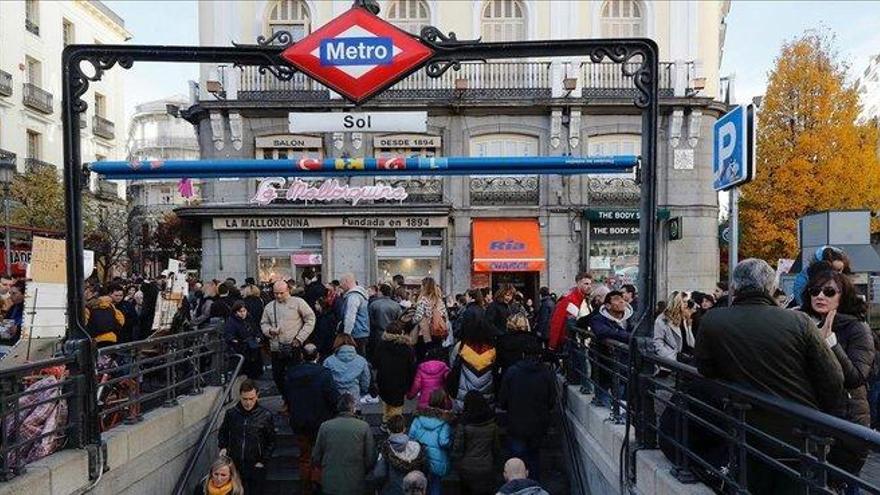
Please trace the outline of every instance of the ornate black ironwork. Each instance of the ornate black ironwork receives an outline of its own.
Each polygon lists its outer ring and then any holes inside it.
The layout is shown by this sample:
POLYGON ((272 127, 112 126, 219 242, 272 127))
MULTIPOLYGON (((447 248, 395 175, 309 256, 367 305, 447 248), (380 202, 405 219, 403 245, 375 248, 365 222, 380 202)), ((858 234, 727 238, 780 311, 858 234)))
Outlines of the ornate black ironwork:
POLYGON ((70 77, 74 91, 72 96, 74 101, 73 106, 75 112, 82 113, 87 110, 88 104, 80 98, 88 91, 90 83, 100 81, 105 71, 110 69, 118 63, 121 68, 129 69, 133 66, 134 58, 126 55, 102 54, 100 55, 94 55, 78 57, 74 57, 69 67, 71 72, 70 77), (94 68, 94 73, 90 76, 83 71, 81 66, 82 62, 88 62, 94 68))
POLYGON ((622 177, 605 177, 603 178, 589 178, 588 183, 589 204, 596 205, 633 206, 638 204, 641 191, 639 186, 634 179, 622 177))
POLYGON ((599 63, 607 58, 621 65, 621 70, 625 76, 633 77, 633 83, 638 91, 634 98, 634 104, 640 108, 646 108, 650 102, 650 92, 653 80, 654 75, 652 69, 648 65, 649 58, 643 49, 633 48, 620 44, 607 47, 597 47, 590 54, 590 60, 594 63, 599 63), (629 70, 628 63, 635 57, 641 58, 641 62, 635 70, 629 70))
MULTIPOLYGON (((295 42, 291 33, 283 30, 280 30, 275 32, 268 38, 262 35, 258 36, 256 39, 258 45, 263 47, 270 46, 289 46, 295 42)), ((239 45, 233 43, 234 47, 239 45)))

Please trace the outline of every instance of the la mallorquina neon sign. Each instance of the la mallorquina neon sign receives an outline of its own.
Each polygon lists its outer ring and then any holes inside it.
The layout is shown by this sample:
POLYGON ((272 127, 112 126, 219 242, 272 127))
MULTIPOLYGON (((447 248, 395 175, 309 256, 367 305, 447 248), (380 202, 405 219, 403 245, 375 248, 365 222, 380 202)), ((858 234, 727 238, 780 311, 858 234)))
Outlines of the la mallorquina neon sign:
POLYGON ((306 201, 327 202, 340 200, 349 201, 354 205, 366 200, 385 200, 402 201, 409 197, 404 187, 392 187, 381 182, 368 186, 351 186, 339 183, 337 179, 326 179, 317 187, 298 178, 294 178, 289 181, 281 177, 271 177, 260 180, 256 193, 251 201, 262 206, 268 205, 279 198, 279 190, 287 201, 306 201))

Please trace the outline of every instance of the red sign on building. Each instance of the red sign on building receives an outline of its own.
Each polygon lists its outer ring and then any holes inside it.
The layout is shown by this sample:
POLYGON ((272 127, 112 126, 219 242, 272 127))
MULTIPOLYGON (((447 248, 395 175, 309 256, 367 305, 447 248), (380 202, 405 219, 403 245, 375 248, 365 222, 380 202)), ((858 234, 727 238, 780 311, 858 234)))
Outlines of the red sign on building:
POLYGON ((301 71, 352 101, 358 103, 392 85, 420 66, 433 55, 433 51, 422 43, 417 38, 374 15, 362 7, 355 7, 331 21, 318 30, 283 51, 281 56, 301 71))

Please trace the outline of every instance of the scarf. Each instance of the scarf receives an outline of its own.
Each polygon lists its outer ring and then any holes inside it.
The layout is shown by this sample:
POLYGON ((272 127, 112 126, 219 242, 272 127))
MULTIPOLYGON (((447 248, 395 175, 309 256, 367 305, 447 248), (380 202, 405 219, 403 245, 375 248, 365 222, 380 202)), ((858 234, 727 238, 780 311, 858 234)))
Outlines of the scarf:
POLYGON ((206 484, 206 495, 228 495, 232 493, 233 489, 233 484, 231 480, 227 482, 227 483, 220 487, 215 487, 213 483, 209 479, 206 484))

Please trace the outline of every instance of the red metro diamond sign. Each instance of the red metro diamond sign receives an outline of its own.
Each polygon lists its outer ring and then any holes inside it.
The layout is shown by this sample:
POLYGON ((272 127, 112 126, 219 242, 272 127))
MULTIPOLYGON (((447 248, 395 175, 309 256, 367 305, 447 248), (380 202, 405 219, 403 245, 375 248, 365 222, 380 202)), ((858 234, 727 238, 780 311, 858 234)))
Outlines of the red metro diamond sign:
POLYGON ((363 8, 355 7, 331 21, 318 30, 283 51, 281 56, 301 71, 358 104, 403 78, 433 55, 433 51, 412 35, 379 18, 363 8))

